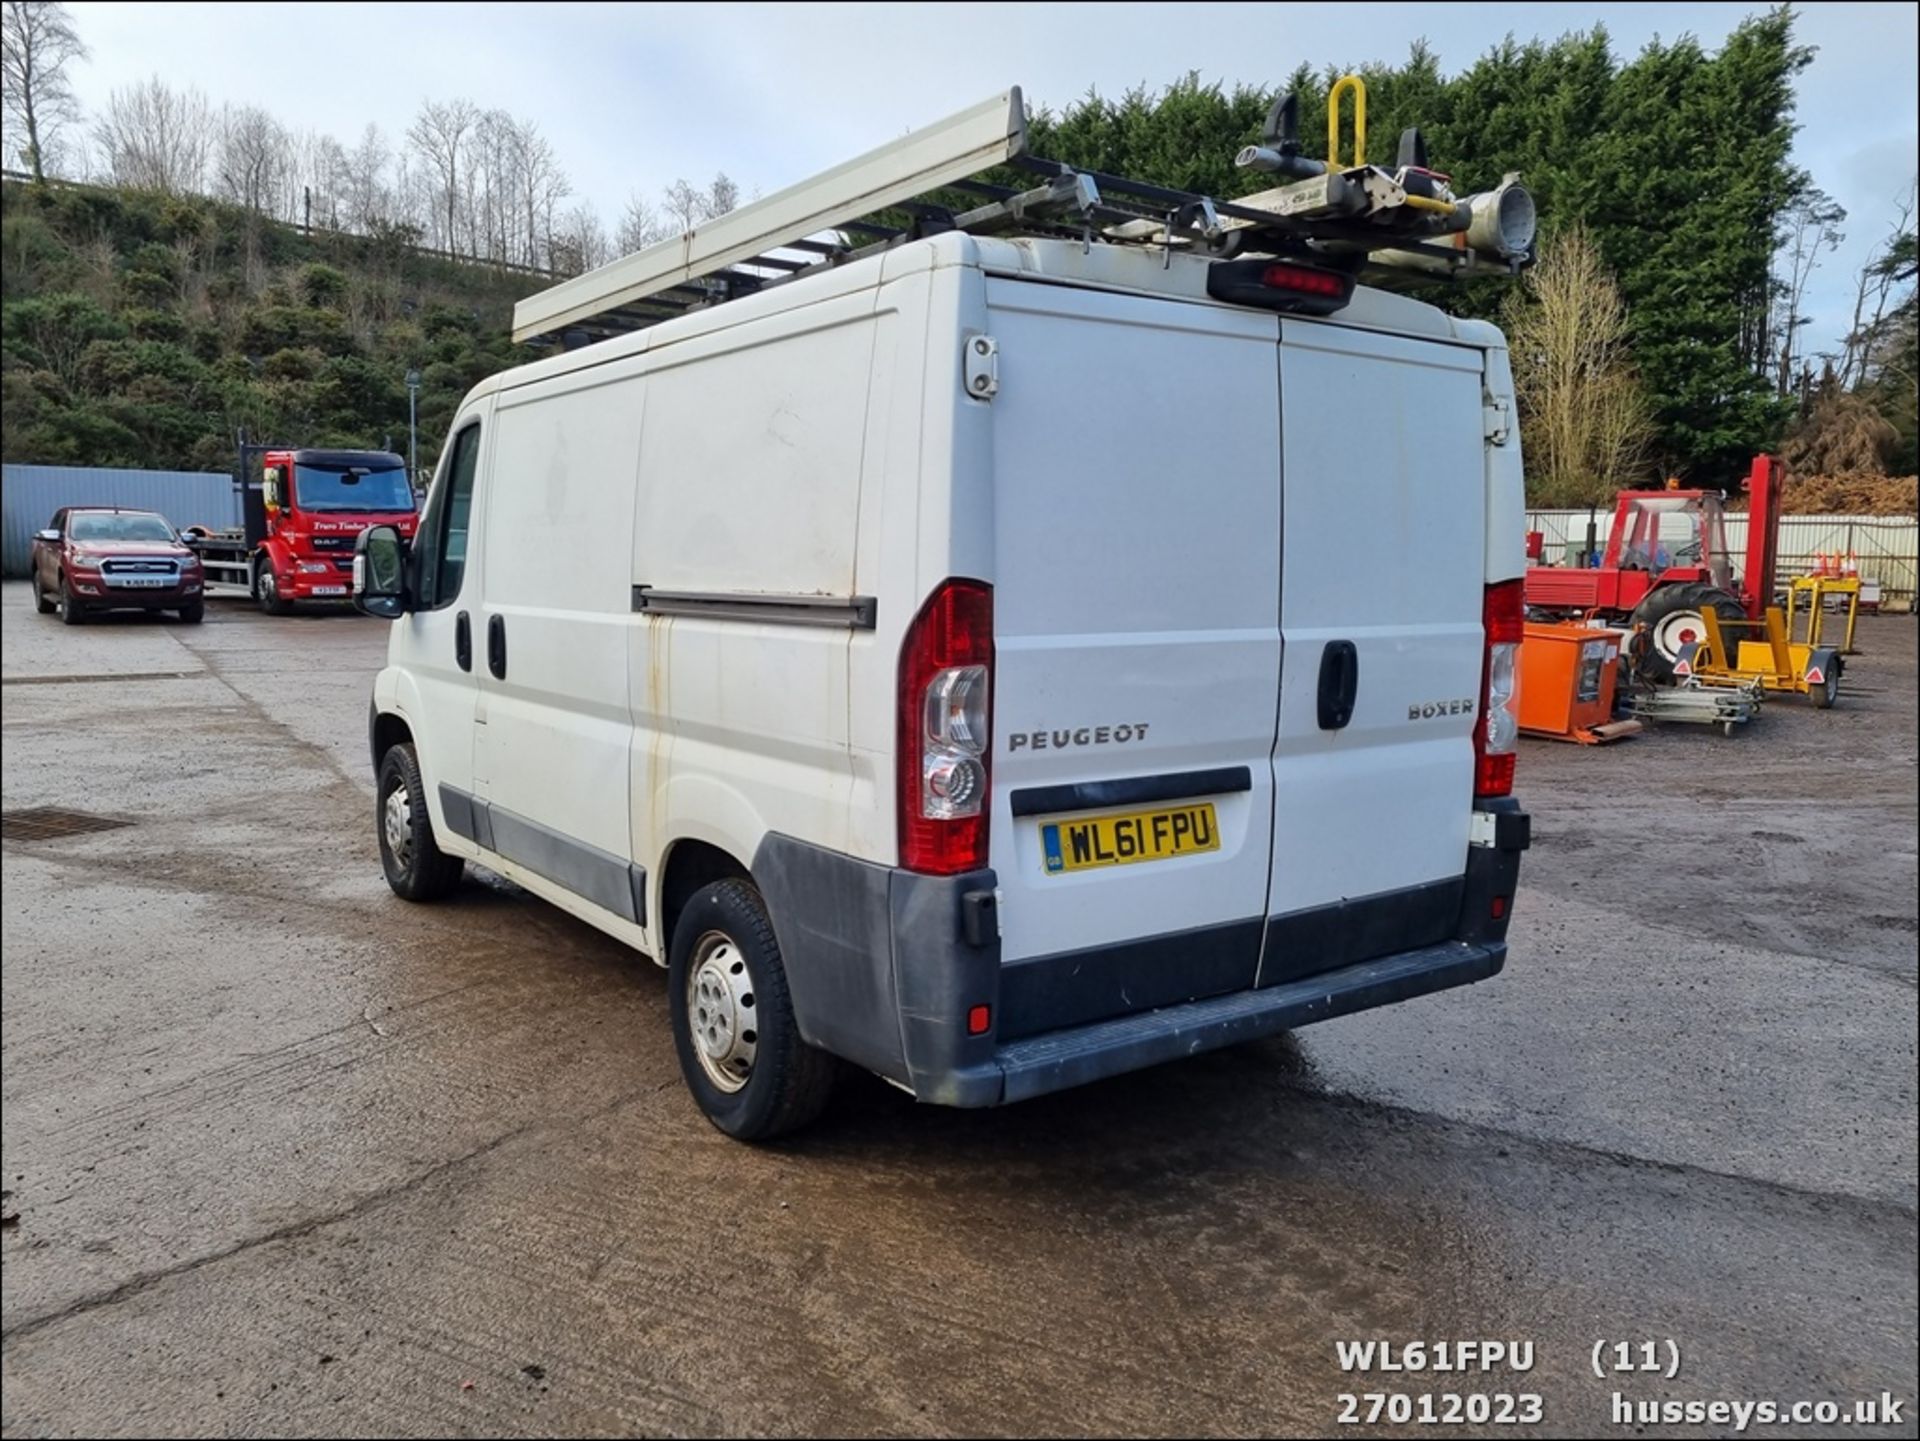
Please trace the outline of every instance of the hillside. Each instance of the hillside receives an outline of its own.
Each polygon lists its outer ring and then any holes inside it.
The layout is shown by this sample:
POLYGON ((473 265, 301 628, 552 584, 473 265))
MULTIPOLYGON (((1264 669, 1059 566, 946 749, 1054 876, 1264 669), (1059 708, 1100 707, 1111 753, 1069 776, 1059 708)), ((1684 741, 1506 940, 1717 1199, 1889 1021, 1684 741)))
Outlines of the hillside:
POLYGON ((258 438, 297 444, 406 448, 408 368, 421 371, 418 426, 421 465, 430 468, 462 394, 479 379, 526 358, 507 340, 511 304, 547 278, 421 254, 405 226, 368 238, 303 232, 218 201, 88 187, 36 186, 9 181, 0 188, 0 443, 6 461, 222 470, 232 468, 234 428, 244 425, 258 438))

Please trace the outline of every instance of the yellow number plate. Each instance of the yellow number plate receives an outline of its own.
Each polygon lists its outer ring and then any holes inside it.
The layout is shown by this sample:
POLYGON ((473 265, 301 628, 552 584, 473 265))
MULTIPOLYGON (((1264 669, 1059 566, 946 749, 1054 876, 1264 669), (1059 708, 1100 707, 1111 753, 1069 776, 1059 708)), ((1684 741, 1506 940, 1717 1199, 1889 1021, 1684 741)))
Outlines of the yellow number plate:
POLYGON ((1200 803, 1125 814, 1043 823, 1041 829, 1044 870, 1051 874, 1156 860, 1218 850, 1219 832, 1213 803, 1200 803))

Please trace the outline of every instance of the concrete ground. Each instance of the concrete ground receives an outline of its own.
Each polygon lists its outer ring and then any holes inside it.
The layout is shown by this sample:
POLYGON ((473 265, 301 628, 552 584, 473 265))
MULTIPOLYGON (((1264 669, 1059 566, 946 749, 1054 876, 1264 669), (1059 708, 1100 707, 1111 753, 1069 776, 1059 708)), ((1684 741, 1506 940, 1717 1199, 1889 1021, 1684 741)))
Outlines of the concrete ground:
MULTIPOLYGON (((817 1129, 777 1149, 742 1148, 705 1124, 681 1087, 660 971, 507 884, 471 882, 451 905, 411 908, 386 891, 375 852, 363 715, 385 628, 341 614, 273 620, 218 602, 201 628, 133 618, 66 630, 4 586, 4 809, 56 805, 130 820, 121 830, 4 845, 4 1430, 6 1434, 1329 1433, 1348 1392, 1538 1394, 1538 1425, 1453 1427, 1469 1434, 1623 1435, 1609 1400, 1903 1400, 1900 1422, 1851 1434, 1916 1434, 1916 624, 1906 617, 1867 623, 1839 710, 1778 702, 1741 738, 1678 728, 1602 750, 1528 743, 1519 785, 1537 820, 1505 974, 1485 984, 993 1113, 945 1113, 857 1080, 817 1129), (1531 1371, 1429 1376, 1343 1374, 1336 1339, 1532 1341, 1531 1371), (1596 1341, 1676 1341, 1678 1378, 1593 1376, 1596 1341)), ((1835 1426, 1779 1426, 1764 1435, 1842 1434, 1835 1426)))

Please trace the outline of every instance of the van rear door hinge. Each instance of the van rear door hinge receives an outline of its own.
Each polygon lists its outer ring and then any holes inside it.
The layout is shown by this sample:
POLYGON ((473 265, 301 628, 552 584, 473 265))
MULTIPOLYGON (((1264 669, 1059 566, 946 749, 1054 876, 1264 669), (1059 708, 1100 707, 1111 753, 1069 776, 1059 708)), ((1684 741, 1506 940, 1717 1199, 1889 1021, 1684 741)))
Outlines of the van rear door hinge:
POLYGON ((1510 431, 1510 402, 1506 397, 1493 399, 1483 407, 1483 434, 1487 443, 1494 445, 1503 445, 1507 442, 1510 431))
POLYGON ((999 388, 997 341, 990 336, 977 334, 968 337, 965 343, 964 364, 964 385, 968 395, 979 400, 991 400, 999 388))

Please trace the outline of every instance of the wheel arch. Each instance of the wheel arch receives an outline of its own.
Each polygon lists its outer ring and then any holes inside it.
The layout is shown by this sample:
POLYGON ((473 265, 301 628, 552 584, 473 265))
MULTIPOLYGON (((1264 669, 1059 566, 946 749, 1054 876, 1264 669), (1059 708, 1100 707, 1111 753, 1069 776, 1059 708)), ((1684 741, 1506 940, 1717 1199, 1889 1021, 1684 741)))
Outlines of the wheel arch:
POLYGON ((377 772, 387 752, 395 745, 412 742, 414 738, 409 724, 404 716, 394 711, 383 711, 373 704, 369 706, 369 738, 372 765, 377 772))
POLYGON ((674 928, 688 900, 703 887, 721 880, 737 878, 752 881, 753 877, 746 862, 721 845, 694 837, 683 837, 673 842, 664 855, 657 890, 658 942, 655 960, 664 965, 671 947, 674 928))

